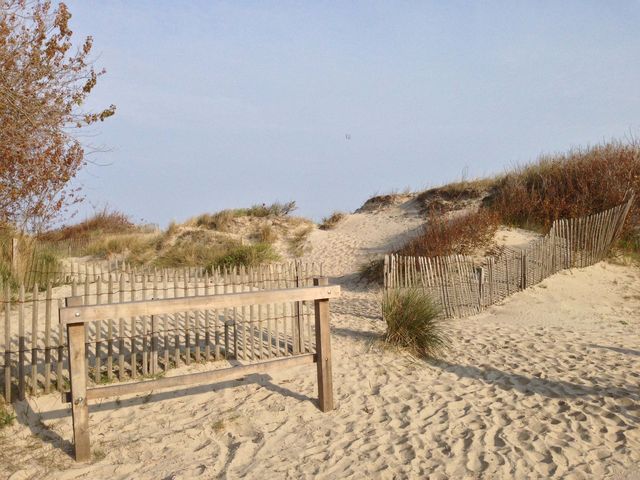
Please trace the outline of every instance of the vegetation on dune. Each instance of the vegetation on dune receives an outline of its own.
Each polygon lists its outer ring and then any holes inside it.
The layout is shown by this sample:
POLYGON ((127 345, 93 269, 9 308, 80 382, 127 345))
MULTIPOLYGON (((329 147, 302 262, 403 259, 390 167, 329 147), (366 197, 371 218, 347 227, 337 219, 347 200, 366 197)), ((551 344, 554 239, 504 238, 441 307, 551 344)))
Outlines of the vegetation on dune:
POLYGON ((346 214, 342 212, 335 211, 328 217, 323 218, 319 227, 322 230, 329 230, 335 228, 340 221, 344 218, 346 214))
POLYGON ((133 263, 142 264, 151 264, 160 267, 203 266, 210 270, 214 268, 241 265, 250 266, 277 260, 277 255, 270 244, 262 243, 243 245, 239 241, 210 235, 205 231, 187 231, 177 237, 174 242, 156 250, 145 250, 129 258, 133 263))
POLYGON ((442 316, 439 308, 432 299, 424 291, 417 289, 407 289, 386 292, 382 301, 382 307, 383 317, 387 327, 384 337, 384 342, 388 345, 405 349, 414 355, 423 358, 436 358, 449 346, 449 337, 447 330, 446 322, 442 316))
POLYGON ((567 153, 543 156, 535 163, 519 167, 498 180, 485 201, 485 208, 497 213, 504 223, 524 227, 548 228, 555 219, 583 216, 598 212, 622 203, 628 190, 632 189, 638 194, 627 223, 625 234, 637 226, 640 204, 640 145, 636 142, 612 142, 592 147, 573 149, 567 153))
POLYGON ((301 257, 305 252, 306 242, 310 233, 313 229, 313 225, 307 224, 300 227, 293 231, 292 235, 291 235, 288 240, 289 253, 296 257, 301 257))
POLYGON ((485 209, 480 210, 449 218, 435 212, 429 213, 427 223, 420 234, 411 239, 394 253, 409 256, 444 256, 454 254, 472 254, 476 249, 488 246, 491 242, 500 222, 498 215, 485 209))
POLYGON ((29 270, 33 270, 36 264, 39 269, 31 274, 33 281, 43 287, 45 282, 43 278, 46 271, 55 271, 60 270, 61 262, 61 254, 55 249, 48 245, 42 245, 34 238, 23 234, 9 227, 0 228, 0 283, 9 285, 12 290, 17 289, 18 285, 24 280, 29 270), (12 269, 12 238, 18 238, 19 242, 18 255, 16 262, 17 270, 12 269))
POLYGON ((107 234, 120 234, 140 232, 143 227, 138 226, 124 213, 117 211, 111 211, 106 207, 92 216, 76 224, 65 226, 45 232, 38 236, 39 240, 56 242, 85 240, 107 234))
POLYGON ((426 190, 418 194, 415 199, 420 209, 423 213, 436 213, 443 214, 453 210, 459 210, 470 205, 475 201, 482 199, 498 180, 498 178, 491 178, 487 179, 465 180, 426 190))
POLYGON ((211 214, 203 214, 190 221, 189 223, 199 227, 203 227, 222 232, 227 232, 231 229, 234 219, 240 217, 254 217, 258 218, 271 217, 280 217, 288 215, 296 210, 296 201, 291 201, 285 203, 275 202, 270 205, 263 204, 261 205, 255 205, 249 208, 231 209, 224 210, 211 214))
MULTIPOLYGON (((630 189, 637 193, 635 202, 625 224, 618 248, 627 255, 638 257, 640 249, 640 145, 636 142, 620 142, 614 141, 592 147, 572 150, 567 153, 543 156, 536 162, 516 168, 510 172, 494 178, 458 182, 427 190, 415 196, 418 206, 427 213, 427 223, 419 234, 391 253, 403 255, 442 256, 453 254, 469 254, 489 246, 500 223, 542 232, 547 231, 555 219, 576 217, 596 213, 621 204, 630 189), (472 206, 474 201, 476 206, 463 215, 444 215, 450 211, 472 206)), ((374 259, 362 265, 359 272, 361 278, 370 282, 382 283, 383 263, 381 259, 374 259)), ((372 201, 379 203, 380 199, 376 197, 372 201)))
POLYGON ((0 430, 11 425, 15 419, 15 415, 14 415, 7 410, 7 406, 3 404, 0 404, 0 430))

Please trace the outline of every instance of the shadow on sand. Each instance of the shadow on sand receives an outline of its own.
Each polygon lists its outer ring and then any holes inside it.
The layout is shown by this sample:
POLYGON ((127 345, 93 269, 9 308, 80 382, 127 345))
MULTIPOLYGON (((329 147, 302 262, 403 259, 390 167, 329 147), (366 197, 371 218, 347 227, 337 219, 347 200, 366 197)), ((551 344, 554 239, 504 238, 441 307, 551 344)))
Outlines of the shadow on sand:
MULTIPOLYGON (((585 384, 580 384, 564 381, 524 375, 505 371, 485 366, 481 368, 475 366, 454 364, 442 360, 429 362, 431 365, 444 371, 452 373, 460 377, 466 377, 494 385, 504 390, 514 390, 527 395, 536 394, 550 398, 569 399, 584 397, 608 397, 616 399, 626 398, 636 401, 640 401, 640 390, 638 386, 624 387, 607 384, 606 380, 598 377, 581 377, 585 384)), ((635 421, 639 422, 640 418, 635 417, 635 421)))
MULTIPOLYGON (((170 390, 156 393, 151 391, 147 394, 121 400, 117 399, 104 401, 88 405, 90 413, 119 409, 171 399, 180 398, 210 392, 214 392, 243 385, 257 384, 264 388, 280 395, 294 398, 300 401, 308 401, 318 407, 318 399, 295 392, 273 383, 271 376, 264 374, 253 374, 240 379, 210 384, 195 386, 177 390, 170 390)), ((35 412, 27 400, 15 402, 14 406, 16 411, 16 420, 30 429, 31 433, 45 443, 49 443, 55 448, 63 451, 72 458, 74 457, 74 448, 72 442, 63 438, 43 422, 67 417, 71 424, 71 406, 64 408, 42 412, 35 412)))

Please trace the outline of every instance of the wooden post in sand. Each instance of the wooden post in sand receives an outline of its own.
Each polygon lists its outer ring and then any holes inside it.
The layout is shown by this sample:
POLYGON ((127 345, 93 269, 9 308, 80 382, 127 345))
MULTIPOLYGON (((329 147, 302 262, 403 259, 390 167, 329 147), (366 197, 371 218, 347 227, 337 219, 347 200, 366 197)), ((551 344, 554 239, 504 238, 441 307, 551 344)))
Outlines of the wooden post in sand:
POLYGON ((18 277, 19 261, 19 240, 16 238, 12 238, 11 261, 11 272, 14 277, 18 277))
MULTIPOLYGON (((331 349, 330 342, 330 324, 329 303, 328 299, 314 300, 315 312, 316 346, 317 364, 318 390, 320 411, 326 412, 334 409, 333 397, 332 374, 331 349)), ((325 277, 314 278, 314 286, 328 286, 328 279, 325 277)))
MULTIPOLYGON (((71 383, 71 397, 75 455, 76 461, 89 461, 90 455, 89 416, 88 405, 86 396, 87 386, 86 364, 85 357, 86 343, 85 326, 84 322, 67 324, 67 333, 69 349, 69 371, 71 383)), ((66 301, 66 307, 83 305, 83 297, 69 297, 66 301)))

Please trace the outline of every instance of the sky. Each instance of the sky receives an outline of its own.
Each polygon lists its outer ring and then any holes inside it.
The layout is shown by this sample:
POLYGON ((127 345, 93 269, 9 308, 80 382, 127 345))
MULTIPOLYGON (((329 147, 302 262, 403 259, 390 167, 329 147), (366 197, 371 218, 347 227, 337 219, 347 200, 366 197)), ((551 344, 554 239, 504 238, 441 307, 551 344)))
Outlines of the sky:
POLYGON ((519 1, 489 2, 425 1, 299 2, 125 1, 67 0, 76 41, 93 35, 95 66, 106 69, 85 108, 98 109, 116 103, 117 112, 82 140, 102 150, 87 156, 91 163, 77 176, 87 198, 76 219, 81 219, 106 206, 125 212, 135 220, 165 225, 204 213, 277 201, 297 201, 298 214, 318 220, 336 210, 353 211, 372 195, 421 188, 499 173, 544 154, 640 135, 640 1, 519 1))

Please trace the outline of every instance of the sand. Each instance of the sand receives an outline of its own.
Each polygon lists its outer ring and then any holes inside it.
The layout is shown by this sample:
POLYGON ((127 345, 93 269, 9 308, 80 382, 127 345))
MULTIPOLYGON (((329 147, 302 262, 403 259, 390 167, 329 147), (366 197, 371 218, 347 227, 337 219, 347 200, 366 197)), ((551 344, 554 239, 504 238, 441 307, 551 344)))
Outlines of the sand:
POLYGON ((384 478, 490 478, 640 478, 640 269, 604 263, 561 273, 471 318, 451 321, 452 348, 440 362, 423 362, 381 347, 379 337, 384 328, 379 311, 379 292, 357 282, 354 273, 361 261, 394 245, 418 229, 422 219, 398 206, 381 212, 349 215, 335 230, 311 233, 312 259, 325 261, 325 272, 343 286, 343 297, 332 303, 332 341, 336 410, 325 415, 317 410, 315 368, 307 367, 220 384, 107 401, 91 407, 91 430, 95 460, 89 464, 75 464, 70 457, 71 423, 68 407, 55 395, 39 397, 17 404, 19 421, 0 432, 0 478, 92 478, 135 479, 242 478, 384 478))

